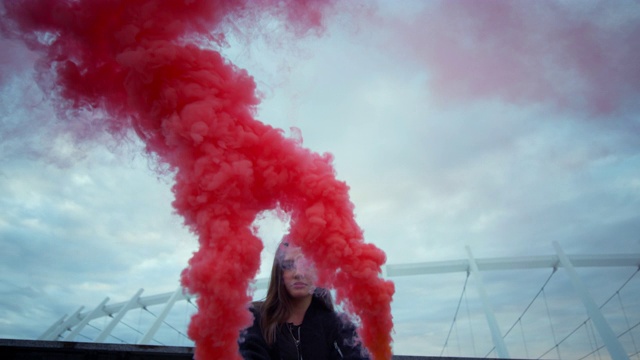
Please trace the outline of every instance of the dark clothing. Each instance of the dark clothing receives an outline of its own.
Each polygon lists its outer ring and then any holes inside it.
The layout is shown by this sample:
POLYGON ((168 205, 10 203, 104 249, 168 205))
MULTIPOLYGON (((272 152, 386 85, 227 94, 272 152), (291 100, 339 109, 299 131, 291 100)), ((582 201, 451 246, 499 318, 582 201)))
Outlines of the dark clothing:
POLYGON ((359 343, 355 329, 350 322, 343 322, 335 312, 326 307, 323 301, 314 296, 301 325, 297 327, 290 324, 282 324, 278 326, 276 333, 276 340, 273 346, 268 346, 261 332, 259 310, 254 307, 251 310, 254 316, 254 324, 242 333, 239 343, 240 352, 244 360, 340 360, 344 359, 353 360, 364 360, 368 359, 359 343))

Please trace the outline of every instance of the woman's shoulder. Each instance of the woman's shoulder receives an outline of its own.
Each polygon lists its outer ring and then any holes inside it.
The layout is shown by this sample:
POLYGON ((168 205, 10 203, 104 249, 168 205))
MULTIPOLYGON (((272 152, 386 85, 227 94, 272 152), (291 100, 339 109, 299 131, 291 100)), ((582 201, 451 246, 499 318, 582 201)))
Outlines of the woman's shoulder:
POLYGON ((326 316, 330 314, 336 315, 334 310, 332 306, 327 304, 323 298, 313 295, 312 301, 308 310, 306 310, 319 315, 326 316))
POLYGON ((259 322, 261 318, 261 314, 263 305, 264 305, 264 301, 253 301, 249 307, 249 309, 253 316, 254 320, 254 325, 258 325, 259 327, 259 322))
POLYGON ((250 306, 249 308, 251 311, 255 311, 260 312, 265 302, 264 300, 260 300, 258 301, 253 301, 250 306))
POLYGON ((314 330, 323 334, 318 333, 318 338, 324 338, 330 346, 332 353, 335 348, 341 356, 335 358, 353 359, 369 359, 364 353, 358 338, 356 326, 350 317, 345 313, 339 312, 333 309, 330 309, 320 304, 315 306, 314 315, 310 325, 319 326, 314 330))
POLYGON ((338 329, 344 326, 344 318, 332 308, 328 307, 321 299, 314 299, 308 311, 308 315, 304 318, 309 318, 310 322, 315 323, 322 323, 324 328, 329 328, 338 329))

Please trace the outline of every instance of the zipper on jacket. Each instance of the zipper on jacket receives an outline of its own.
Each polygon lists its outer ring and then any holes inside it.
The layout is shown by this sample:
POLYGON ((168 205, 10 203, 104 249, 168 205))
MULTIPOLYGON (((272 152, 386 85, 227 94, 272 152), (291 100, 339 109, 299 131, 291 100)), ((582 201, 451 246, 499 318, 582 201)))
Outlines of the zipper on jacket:
POLYGON ((298 360, 303 360, 300 351, 301 335, 300 331, 300 327, 297 327, 298 336, 297 340, 296 338, 293 334, 292 327, 290 324, 287 324, 288 329, 294 342, 298 357, 297 355, 298 360))
POLYGON ((344 356, 343 356, 342 352, 337 344, 338 343, 334 341, 334 346, 340 356, 340 358, 344 358, 344 356))

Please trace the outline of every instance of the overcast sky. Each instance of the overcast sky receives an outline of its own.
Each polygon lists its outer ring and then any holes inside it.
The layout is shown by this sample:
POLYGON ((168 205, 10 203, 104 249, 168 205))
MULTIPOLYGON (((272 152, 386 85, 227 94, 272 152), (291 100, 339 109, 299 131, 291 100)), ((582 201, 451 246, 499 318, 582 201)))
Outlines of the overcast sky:
MULTIPOLYGON (((365 232, 365 240, 385 250, 389 264, 465 259, 468 244, 477 258, 552 255, 554 240, 569 254, 640 254, 640 22, 640 4, 636 1, 576 1, 503 2, 375 1, 353 3, 327 18, 323 33, 299 38, 266 36, 264 28, 230 35, 229 46, 222 50, 228 59, 254 76, 262 96, 257 118, 289 132, 292 126, 300 130, 305 148, 333 154, 337 177, 348 183, 358 222, 365 232)), ((33 55, 11 41, 1 41, 14 54, 1 56, 0 141, 0 337, 34 339, 53 322, 83 305, 90 309, 109 295, 111 302, 125 301, 142 287, 148 295, 174 290, 197 241, 172 211, 171 174, 158 172, 156 166, 142 155, 141 144, 134 139, 116 141, 108 138, 72 139, 51 116, 53 109, 33 80, 33 55)), ((393 308, 395 320, 395 353, 416 355, 440 355, 467 274, 456 274, 397 278, 393 308)), ((508 329, 540 288, 552 269, 488 274, 502 332, 508 329)), ((636 268, 582 270, 599 305, 613 294, 636 268)), ((474 286, 470 281, 468 294, 479 348, 449 348, 450 355, 484 356, 490 349, 474 286)), ((560 318, 581 306, 560 272, 552 277, 548 290, 560 318)), ((260 277, 265 277, 278 240, 287 228, 267 214, 260 231, 266 246, 260 277)), ((634 276, 621 294, 634 325, 640 316, 640 279, 634 276)), ((559 339, 584 320, 582 311, 569 321, 555 323, 559 339)), ((531 333, 549 332, 548 320, 530 320, 531 333)), ((522 349, 511 354, 525 358, 522 349)))

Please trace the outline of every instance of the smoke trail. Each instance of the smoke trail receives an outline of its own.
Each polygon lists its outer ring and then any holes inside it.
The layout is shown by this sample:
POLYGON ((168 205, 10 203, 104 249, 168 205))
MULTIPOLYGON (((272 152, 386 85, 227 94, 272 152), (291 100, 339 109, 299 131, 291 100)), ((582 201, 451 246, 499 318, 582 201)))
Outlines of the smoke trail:
POLYGON ((411 21, 383 19, 392 35, 388 44, 397 48, 404 58, 414 62, 429 73, 433 95, 440 99, 461 102, 478 99, 497 98, 515 104, 549 104, 561 110, 598 115, 609 115, 637 107, 637 99, 640 92, 640 68, 637 61, 640 57, 640 43, 634 40, 640 36, 640 8, 637 1, 571 1, 565 2, 543 1, 455 0, 431 3, 422 10, 417 12, 411 21))
POLYGON ((45 55, 39 66, 42 79, 53 78, 50 88, 62 101, 60 115, 72 122, 79 111, 98 110, 108 113, 106 129, 115 135, 135 131, 145 143, 147 152, 175 171, 174 206, 187 225, 199 237, 200 247, 181 276, 183 284, 198 297, 199 311, 192 319, 187 333, 196 342, 196 358, 235 359, 239 357, 236 342, 240 330, 250 324, 248 285, 258 271, 262 242, 251 232, 251 225, 259 212, 278 207, 291 214, 291 232, 297 244, 318 265, 320 286, 335 286, 339 300, 362 321, 361 338, 374 359, 390 359, 391 327, 390 303, 394 290, 393 284, 378 277, 386 257, 381 250, 363 242, 363 233, 355 221, 346 183, 336 180, 331 156, 312 153, 293 140, 284 137, 282 132, 254 119, 255 106, 258 102, 254 81, 247 73, 231 64, 216 51, 201 48, 194 44, 223 38, 224 26, 229 19, 256 16, 263 12, 285 19, 295 33, 300 34, 321 27, 323 10, 330 4, 316 1, 263 1, 89 0, 85 1, 21 0, 4 2, 2 32, 23 40, 31 49, 45 55))

